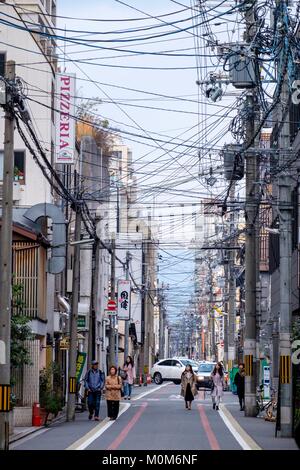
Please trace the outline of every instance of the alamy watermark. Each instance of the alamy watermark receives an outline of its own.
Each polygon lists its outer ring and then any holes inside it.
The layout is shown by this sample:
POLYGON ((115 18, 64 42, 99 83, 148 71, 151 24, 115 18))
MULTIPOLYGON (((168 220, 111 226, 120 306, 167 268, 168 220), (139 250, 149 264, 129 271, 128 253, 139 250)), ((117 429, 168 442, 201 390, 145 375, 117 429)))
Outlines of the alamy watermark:
POLYGON ((292 93, 292 103, 296 105, 300 103, 300 80, 294 80, 294 81, 292 84, 292 90, 294 90, 292 93))
POLYGON ((295 365, 299 365, 300 363, 300 339, 296 339, 298 340, 294 340, 292 344, 292 350, 296 349, 295 350, 292 354, 291 359, 293 364, 295 365))

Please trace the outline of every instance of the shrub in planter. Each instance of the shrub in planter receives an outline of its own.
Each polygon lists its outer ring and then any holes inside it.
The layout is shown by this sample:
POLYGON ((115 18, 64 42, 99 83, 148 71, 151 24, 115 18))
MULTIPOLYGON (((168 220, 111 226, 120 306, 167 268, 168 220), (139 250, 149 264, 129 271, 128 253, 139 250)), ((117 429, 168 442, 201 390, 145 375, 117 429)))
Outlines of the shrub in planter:
POLYGON ((56 363, 51 363, 47 368, 40 370, 40 399, 41 413, 43 424, 46 425, 48 424, 50 416, 56 417, 62 409, 62 391, 59 386, 60 370, 56 363))
POLYGON ((61 412, 62 408, 61 398, 53 393, 51 393, 47 396, 45 398, 44 396, 45 400, 43 403, 43 407, 42 408, 44 412, 42 413, 44 416, 44 423, 42 424, 47 425, 49 422, 49 418, 51 417, 52 418, 57 416, 60 410, 61 412))

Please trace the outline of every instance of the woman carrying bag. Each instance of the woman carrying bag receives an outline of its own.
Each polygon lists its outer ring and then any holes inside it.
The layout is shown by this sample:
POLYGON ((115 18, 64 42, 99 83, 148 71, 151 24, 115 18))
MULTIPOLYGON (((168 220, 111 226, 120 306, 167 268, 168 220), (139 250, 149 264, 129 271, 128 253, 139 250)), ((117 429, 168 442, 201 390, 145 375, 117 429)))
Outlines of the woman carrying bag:
POLYGON ((196 377, 190 364, 188 364, 185 369, 186 370, 182 373, 181 380, 181 395, 183 398, 184 396, 186 409, 191 410, 191 404, 197 394, 196 381, 196 377))
POLYGON ((115 366, 111 366, 105 383, 106 395, 105 393, 107 404, 107 414, 110 420, 116 420, 118 416, 119 412, 119 405, 121 398, 122 381, 121 377, 117 373, 117 369, 115 366))
POLYGON ((125 401, 126 399, 130 400, 131 398, 132 388, 136 377, 135 368, 133 360, 131 356, 128 356, 122 370, 120 374, 123 380, 124 386, 124 397, 125 401))
POLYGON ((223 390, 224 386, 225 386, 223 370, 222 363, 218 362, 215 367, 211 375, 212 383, 212 393, 211 393, 213 405, 213 409, 219 410, 219 406, 220 400, 224 393, 223 390))

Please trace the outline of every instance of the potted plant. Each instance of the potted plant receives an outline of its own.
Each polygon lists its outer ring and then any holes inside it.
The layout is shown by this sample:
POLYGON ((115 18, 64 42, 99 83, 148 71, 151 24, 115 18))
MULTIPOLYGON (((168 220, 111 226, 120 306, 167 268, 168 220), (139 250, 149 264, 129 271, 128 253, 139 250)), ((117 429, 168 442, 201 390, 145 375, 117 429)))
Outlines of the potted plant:
POLYGON ((43 411, 44 418, 44 422, 42 423, 46 426, 51 422, 53 418, 55 418, 62 409, 61 399, 58 395, 53 392, 49 392, 51 393, 48 393, 43 404, 44 412, 43 411))
POLYGON ((57 377, 60 377, 60 372, 59 367, 56 363, 52 363, 47 367, 40 371, 40 408, 42 420, 43 425, 47 426, 52 419, 57 416, 62 409, 62 393, 60 388, 58 385, 57 377))
POLYGON ((23 181, 24 179, 24 173, 21 171, 19 171, 19 175, 18 176, 20 181, 23 181))
POLYGON ((15 166, 14 169, 14 180, 17 181, 19 180, 19 170, 17 166, 15 166))

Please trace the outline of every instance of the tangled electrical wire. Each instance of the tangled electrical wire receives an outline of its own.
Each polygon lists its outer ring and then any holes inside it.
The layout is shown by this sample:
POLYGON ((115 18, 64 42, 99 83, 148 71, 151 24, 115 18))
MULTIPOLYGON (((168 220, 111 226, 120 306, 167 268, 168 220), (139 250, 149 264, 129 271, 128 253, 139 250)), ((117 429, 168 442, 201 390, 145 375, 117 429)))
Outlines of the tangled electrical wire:
POLYGON ((238 110, 239 108, 239 113, 235 116, 229 126, 229 130, 237 143, 241 143, 241 142, 246 140, 246 125, 247 121, 253 117, 253 110, 249 108, 247 104, 245 94, 242 94, 239 98, 237 104, 238 110))

